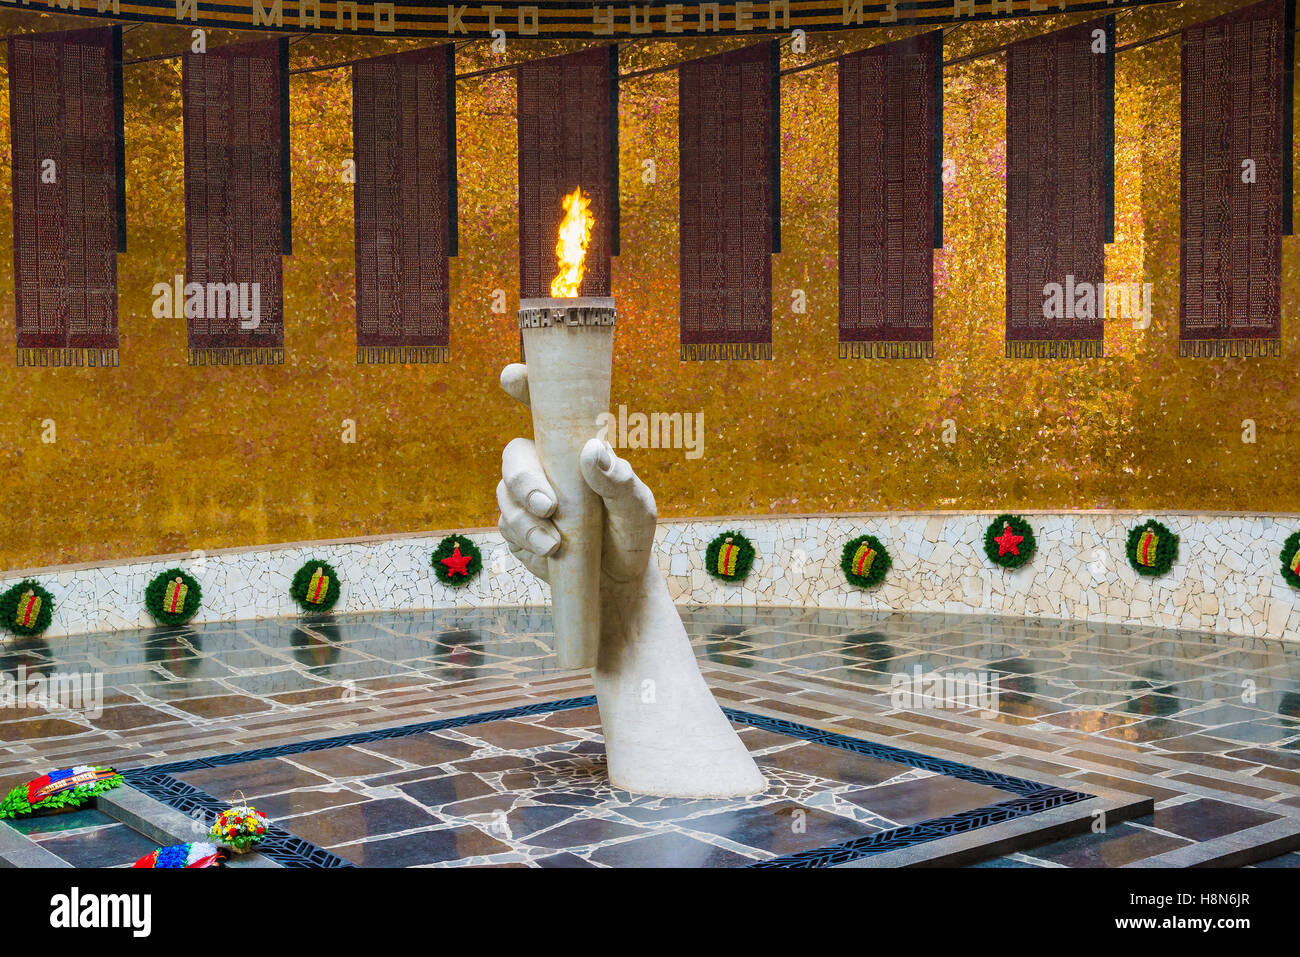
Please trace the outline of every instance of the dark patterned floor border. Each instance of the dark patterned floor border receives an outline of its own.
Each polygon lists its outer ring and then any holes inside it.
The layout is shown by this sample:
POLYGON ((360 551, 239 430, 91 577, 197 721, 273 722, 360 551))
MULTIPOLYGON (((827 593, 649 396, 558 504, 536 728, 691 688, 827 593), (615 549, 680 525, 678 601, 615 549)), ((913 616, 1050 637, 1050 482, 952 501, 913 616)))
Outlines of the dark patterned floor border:
MULTIPOLYGON (((723 707, 725 715, 736 723, 996 788, 1017 795, 1011 800, 869 835, 848 841, 753 863, 751 867, 811 868, 832 866, 865 857, 909 847, 1089 799, 1093 795, 1053 787, 876 742, 872 742, 778 718, 723 707)), ((121 771, 127 784, 170 807, 208 824, 229 804, 176 778, 185 772, 355 745, 497 721, 596 705, 595 696, 583 696, 412 724, 181 761, 121 771)), ((302 839, 272 822, 257 849, 285 867, 355 867, 351 862, 302 839)))

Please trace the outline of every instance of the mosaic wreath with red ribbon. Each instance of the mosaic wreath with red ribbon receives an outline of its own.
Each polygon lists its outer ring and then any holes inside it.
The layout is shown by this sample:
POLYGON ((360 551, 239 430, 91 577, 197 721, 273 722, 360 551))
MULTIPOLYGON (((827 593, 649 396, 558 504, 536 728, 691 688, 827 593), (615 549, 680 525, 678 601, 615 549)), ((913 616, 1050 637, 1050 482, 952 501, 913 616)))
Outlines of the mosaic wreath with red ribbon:
POLYGON ((1151 520, 1130 530, 1127 539, 1126 554, 1133 569, 1143 576, 1157 576, 1167 573, 1178 556, 1179 537, 1159 521, 1151 520))
POLYGON ((34 636, 43 633, 51 623, 54 604, 53 596, 35 580, 24 580, 12 586, 0 595, 0 627, 20 636, 34 636))
POLYGON ((726 581, 741 581, 748 575, 756 554, 756 549, 747 537, 737 531, 725 531, 716 536, 707 547, 705 557, 706 569, 711 576, 726 581))
POLYGON ((874 587, 882 581, 892 565, 892 560, 888 552, 877 537, 869 535, 863 535, 847 541, 842 552, 841 567, 849 583, 862 588, 874 587))
POLYGON ((290 587, 290 596, 307 613, 321 613, 329 611, 338 600, 340 592, 340 580, 337 572, 326 562, 319 560, 311 560, 302 566, 296 573, 290 587))
POLYGON ((992 563, 1007 569, 1022 568, 1032 557, 1037 547, 1032 528, 1026 519, 1017 515, 1003 514, 996 517, 987 528, 984 540, 986 555, 992 563))
POLYGON ((1282 576, 1287 583, 1295 588, 1300 589, 1300 530, 1289 536, 1284 543, 1281 553, 1281 566, 1282 576))
POLYGON ((148 584, 145 591, 145 605, 152 617, 161 624, 181 624, 191 619, 197 612, 201 603, 201 589, 195 578, 178 568, 172 568, 161 573, 148 584))
POLYGON ((455 534, 443 538, 432 554, 431 564, 439 581, 451 587, 459 587, 467 584, 477 576, 483 567, 480 549, 466 536, 455 534))

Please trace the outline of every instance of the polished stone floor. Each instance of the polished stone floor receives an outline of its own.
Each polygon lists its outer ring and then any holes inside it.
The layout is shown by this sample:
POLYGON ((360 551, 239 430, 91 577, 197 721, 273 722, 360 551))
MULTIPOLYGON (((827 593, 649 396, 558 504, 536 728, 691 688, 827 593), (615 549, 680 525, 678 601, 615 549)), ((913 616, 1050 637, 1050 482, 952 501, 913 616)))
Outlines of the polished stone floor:
MULTIPOLYGON (((598 711, 588 705, 376 740, 368 738, 340 746, 171 771, 176 779, 211 796, 240 791, 287 832, 360 866, 511 865, 550 867, 727 867, 818 856, 815 851, 876 836, 872 847, 920 844, 952 829, 952 816, 1013 803, 1018 795, 1046 790, 1022 779, 1007 780, 958 765, 916 766, 907 752, 885 747, 866 755, 741 722, 737 729, 768 780, 765 792, 739 800, 693 800, 637 796, 609 785, 598 711)), ((164 797, 175 788, 158 788, 164 797)))
POLYGON ((6 820, 6 824, 35 841, 44 849, 76 867, 114 867, 129 866, 158 845, 95 808, 84 808, 77 811, 24 819, 6 820))
MULTIPOLYGON (((1116 866, 1147 861, 1300 819, 1300 652, 1279 642, 1076 622, 796 609, 711 607, 682 609, 707 677, 721 703, 908 748, 1003 765, 1007 774, 1054 776, 1081 791, 1101 787, 1153 797, 1153 815, 988 862, 990 866, 1116 866), (984 673, 998 691, 993 702, 943 701, 900 707, 889 695, 896 682, 920 674, 984 673)), ((104 675, 103 713, 0 707, 0 786, 7 787, 61 763, 108 761, 123 769, 282 743, 590 693, 589 675, 555 668, 546 609, 492 609, 252 622, 0 643, 0 669, 10 674, 90 672, 104 675)), ((448 828, 442 809, 478 800, 487 805, 518 769, 466 770, 457 765, 512 749, 473 739, 466 729, 448 739, 478 750, 436 764, 353 748, 283 759, 263 793, 293 832, 352 859, 441 863, 462 851, 412 850, 396 838, 376 842, 366 823, 377 812, 349 811, 362 822, 346 834, 329 830, 347 817, 329 810, 383 802, 377 818, 403 813, 418 824, 399 833, 448 828)), ((859 806, 838 796, 863 785, 813 771, 823 795, 801 795, 838 826, 860 828, 900 822, 925 802, 963 801, 960 795, 920 794, 906 776, 870 785, 878 794, 859 806)), ((486 858, 485 848, 531 866, 569 850, 529 841, 534 834, 578 824, 573 815, 536 827, 541 813, 513 805, 463 817, 469 858, 486 858)), ((669 814, 658 860, 728 853, 759 860, 782 849, 728 836, 725 828, 702 831, 669 814)), ((598 728, 549 728, 572 739, 538 753, 562 754, 598 743, 598 728)), ((249 781, 240 776, 203 782, 215 796, 249 781)), ((78 837, 96 833, 88 823, 83 834, 41 835, 42 843, 65 840, 71 856, 78 837)), ((590 864, 618 863, 591 857, 600 841, 572 856, 590 864)), ((603 842, 610 847, 650 840, 631 834, 603 842)), ((610 822, 644 828, 611 806, 610 822)), ((1278 854, 1273 866, 1293 866, 1295 853, 1278 854)), ((655 857, 643 843, 636 862, 655 857)))

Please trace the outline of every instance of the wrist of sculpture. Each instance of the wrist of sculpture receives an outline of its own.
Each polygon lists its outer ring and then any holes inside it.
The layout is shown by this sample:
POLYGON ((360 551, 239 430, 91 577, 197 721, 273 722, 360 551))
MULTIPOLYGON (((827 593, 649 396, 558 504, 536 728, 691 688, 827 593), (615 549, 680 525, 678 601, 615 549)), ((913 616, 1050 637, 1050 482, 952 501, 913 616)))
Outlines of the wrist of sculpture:
POLYGON ((602 573, 601 590, 601 635, 602 647, 622 647, 632 638, 655 623, 662 623, 668 618, 677 618, 676 609, 668 593, 666 583, 656 562, 650 560, 639 575, 625 581, 618 581, 602 573))

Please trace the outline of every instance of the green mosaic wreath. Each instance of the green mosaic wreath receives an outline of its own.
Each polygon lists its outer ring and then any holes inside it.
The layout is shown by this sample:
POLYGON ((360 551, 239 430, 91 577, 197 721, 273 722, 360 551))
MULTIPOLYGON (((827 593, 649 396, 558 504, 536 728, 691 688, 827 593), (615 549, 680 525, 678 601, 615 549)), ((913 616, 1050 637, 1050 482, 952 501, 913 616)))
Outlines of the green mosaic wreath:
POLYGON ((1146 576, 1158 576, 1167 573, 1177 558, 1179 542, 1179 537, 1159 521, 1151 520, 1131 529, 1128 534, 1126 548, 1126 555, 1132 568, 1140 574, 1146 576), (1151 564, 1144 564, 1140 554, 1144 536, 1149 530, 1155 537, 1154 553, 1149 556, 1151 564))
POLYGON ((476 577, 482 569, 483 564, 480 550, 470 539, 462 535, 457 534, 444 537, 432 554, 431 563, 438 580, 449 587, 460 587, 466 585, 476 577), (463 565, 463 574, 455 569, 463 565), (444 564, 444 559, 450 560, 452 564, 444 564), (456 558, 458 552, 460 560, 456 558), (463 562, 466 557, 469 561, 463 562))
MULTIPOLYGON (((115 771, 112 776, 66 790, 49 796, 33 805, 28 802, 28 784, 22 784, 13 788, 0 804, 0 819, 13 818, 38 812, 50 812, 65 808, 77 808, 99 794, 113 789, 123 784, 125 779, 115 771)), ((102 766, 97 766, 98 769, 111 770, 102 766)))
POLYGON ((984 538, 984 546, 987 557, 994 564, 1007 569, 1017 569, 1028 563, 1036 550, 1036 542, 1030 524, 1021 516, 1009 514, 1001 514, 994 519, 987 528, 984 538), (1008 525, 1013 536, 1022 538, 1019 542, 1008 542, 1009 547, 1005 547, 997 541, 1002 538, 1008 525))
POLYGON ((295 575, 290 587, 290 595, 303 611, 309 613, 321 613, 329 611, 338 600, 340 592, 339 576, 333 567, 326 562, 319 560, 311 560, 302 566, 295 575), (313 583, 313 579, 318 569, 328 578, 319 601, 310 601, 308 593, 313 583))
POLYGON ((1300 563, 1296 562, 1297 553, 1300 553, 1300 530, 1287 537, 1281 552, 1281 564, 1282 576, 1287 583, 1295 588, 1300 589, 1300 573, 1292 569, 1300 563))
POLYGON ((876 536, 863 535, 846 542, 842 552, 841 567, 848 582, 853 585, 863 588, 870 588, 881 583, 892 565, 892 560, 887 550, 876 536), (858 549, 864 545, 874 553, 870 558, 865 575, 854 571, 858 549))
POLYGON ((171 568, 159 574, 147 586, 145 592, 145 606, 155 620, 163 624, 180 624, 190 620, 197 612, 201 604, 202 595, 200 586, 196 579, 179 568, 171 568), (168 587, 179 578, 186 591, 179 607, 175 612, 168 611, 168 587))
POLYGON ((734 530, 721 533, 707 545, 705 560, 708 573, 718 579, 726 581, 741 581, 747 577, 757 552, 750 540, 739 532, 734 530), (734 546, 733 550, 728 551, 727 546, 734 546))
POLYGON ((15 584, 0 595, 0 626, 15 634, 23 636, 34 636, 43 633, 51 623, 54 604, 53 596, 35 580, 28 579, 15 584), (29 621, 25 623, 20 617, 20 611, 26 611, 25 597, 29 591, 39 603, 29 621))

